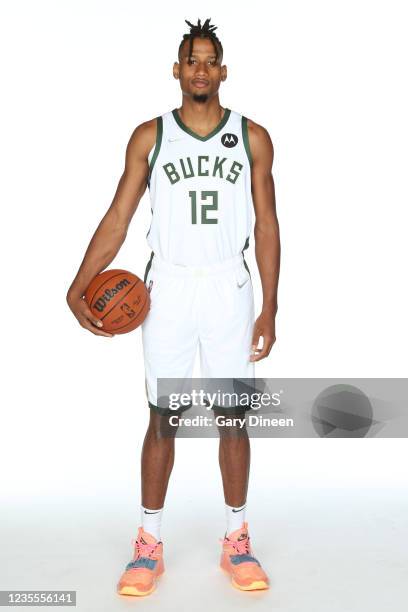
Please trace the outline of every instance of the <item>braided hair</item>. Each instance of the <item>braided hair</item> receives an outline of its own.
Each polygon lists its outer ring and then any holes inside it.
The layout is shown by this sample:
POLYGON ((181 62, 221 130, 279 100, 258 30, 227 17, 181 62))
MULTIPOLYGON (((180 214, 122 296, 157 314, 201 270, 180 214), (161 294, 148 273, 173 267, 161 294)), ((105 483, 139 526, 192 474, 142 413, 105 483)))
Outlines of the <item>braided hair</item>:
POLYGON ((195 37, 204 38, 209 38, 213 44, 217 61, 222 61, 223 53, 223 48, 221 43, 214 31, 218 27, 214 25, 209 25, 211 18, 205 20, 202 26, 199 18, 196 26, 187 20, 184 21, 190 26, 190 32, 183 35, 183 38, 179 46, 178 54, 179 60, 180 58, 181 50, 183 45, 186 40, 189 40, 188 58, 190 61, 192 51, 193 41, 195 37))

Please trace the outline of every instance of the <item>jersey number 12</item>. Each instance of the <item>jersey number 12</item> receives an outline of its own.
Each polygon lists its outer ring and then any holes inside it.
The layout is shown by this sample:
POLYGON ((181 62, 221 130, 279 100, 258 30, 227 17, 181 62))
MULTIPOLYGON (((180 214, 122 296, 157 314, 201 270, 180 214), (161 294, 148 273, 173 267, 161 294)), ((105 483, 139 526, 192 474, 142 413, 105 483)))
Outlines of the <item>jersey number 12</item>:
POLYGON ((197 221, 197 191, 189 191, 189 195, 191 199, 191 218, 192 224, 196 224, 199 222, 202 224, 214 224, 218 223, 218 219, 214 218, 207 218, 207 212, 211 210, 218 210, 218 191, 201 191, 201 199, 200 206, 201 214, 200 221, 197 221), (207 201, 212 198, 212 203, 203 203, 203 201, 207 201))

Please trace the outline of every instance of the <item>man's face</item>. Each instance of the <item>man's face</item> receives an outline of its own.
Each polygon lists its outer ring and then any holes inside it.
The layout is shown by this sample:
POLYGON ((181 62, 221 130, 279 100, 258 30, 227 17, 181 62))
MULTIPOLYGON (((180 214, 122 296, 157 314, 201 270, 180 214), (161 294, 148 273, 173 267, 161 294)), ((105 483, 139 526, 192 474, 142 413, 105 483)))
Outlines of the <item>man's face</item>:
POLYGON ((173 68, 173 73, 174 77, 180 80, 180 86, 183 93, 197 102, 205 103, 218 92, 221 81, 225 80, 227 76, 227 70, 226 66, 221 66, 220 60, 216 60, 214 47, 212 42, 208 39, 194 38, 193 43, 192 52, 190 58, 188 58, 189 41, 185 41, 181 50, 179 62, 175 62, 173 68))

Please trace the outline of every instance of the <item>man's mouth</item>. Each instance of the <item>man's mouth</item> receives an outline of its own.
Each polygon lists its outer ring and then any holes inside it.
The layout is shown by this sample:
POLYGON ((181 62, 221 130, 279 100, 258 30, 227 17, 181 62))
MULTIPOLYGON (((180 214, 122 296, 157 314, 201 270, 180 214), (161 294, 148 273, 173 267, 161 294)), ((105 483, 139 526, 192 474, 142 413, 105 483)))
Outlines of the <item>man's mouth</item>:
POLYGON ((192 82, 195 86, 200 88, 204 87, 208 85, 208 81, 200 80, 193 80, 192 82))

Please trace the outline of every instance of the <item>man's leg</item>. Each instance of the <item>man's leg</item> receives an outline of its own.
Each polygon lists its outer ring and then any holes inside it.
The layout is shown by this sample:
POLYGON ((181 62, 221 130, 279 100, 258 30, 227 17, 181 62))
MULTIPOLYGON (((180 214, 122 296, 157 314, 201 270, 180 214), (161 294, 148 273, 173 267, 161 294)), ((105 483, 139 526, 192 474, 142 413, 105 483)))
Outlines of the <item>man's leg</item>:
POLYGON ((145 437, 142 449, 141 464, 141 472, 142 506, 151 509, 160 509, 163 507, 170 475, 174 464, 174 454, 175 436, 177 431, 177 427, 168 425, 168 417, 160 415, 151 408, 150 411, 150 422, 145 437))
MULTIPOLYGON (((252 339, 254 320, 254 299, 251 279, 243 260, 237 268, 220 277, 208 278, 205 290, 200 295, 200 345, 201 375, 203 379, 227 379, 223 393, 234 391, 234 379, 254 379, 254 362, 250 361, 252 339)), ((241 429, 237 420, 234 426, 217 425, 220 436, 219 459, 224 491, 227 520, 227 529, 224 537, 220 565, 229 573, 233 585, 243 590, 268 589, 268 579, 258 560, 253 557, 245 514, 250 464, 250 444, 246 428, 241 429)), ((213 406, 215 416, 222 412, 240 412, 240 410, 218 410, 213 406)), ((233 418, 238 414, 228 414, 233 418)), ((240 414, 241 420, 245 414, 240 414)))
MULTIPOLYGON (((226 532, 230 533, 241 527, 245 520, 246 501, 248 486, 250 466, 250 444, 248 434, 245 426, 241 429, 238 424, 228 426, 219 426, 218 431, 220 436, 219 451, 219 462, 222 478, 224 494, 226 517, 226 532)), ((219 413, 215 408, 214 412, 217 417, 219 413)), ((238 415, 241 418, 245 415, 238 415)))
POLYGON ((237 508, 242 507, 246 502, 250 465, 250 443, 246 427, 241 429, 232 426, 230 427, 219 427, 220 438, 219 449, 219 462, 222 478, 224 493, 225 503, 232 507, 237 508))
POLYGON ((245 519, 245 509, 249 475, 250 459, 250 445, 246 427, 241 428, 237 426, 219 427, 220 436, 219 457, 225 497, 227 518, 227 529, 224 537, 220 565, 230 576, 233 585, 242 590, 256 590, 269 588, 269 580, 260 563, 253 555, 248 529, 248 525, 245 519))
POLYGON ((169 426, 168 417, 160 415, 151 408, 150 415, 150 420, 143 444, 141 463, 142 483, 142 525, 139 529, 135 544, 133 559, 127 566, 118 583, 117 590, 119 594, 137 596, 148 595, 154 589, 157 578, 164 572, 163 551, 163 544, 160 537, 160 521, 168 483, 174 460, 174 444, 177 427, 169 426))
POLYGON ((170 425, 168 416, 161 416, 159 407, 158 382, 159 378, 168 379, 189 380, 192 374, 198 339, 194 309, 195 299, 195 289, 194 282, 180 273, 180 267, 159 259, 156 254, 151 261, 151 268, 147 267, 144 280, 146 287, 150 289, 150 310, 142 325, 143 352, 145 368, 145 386, 147 398, 150 405, 150 420, 144 441, 141 456, 141 504, 142 524, 139 528, 132 561, 128 564, 119 582, 118 589, 119 594, 140 595, 148 594, 153 590, 157 577, 164 572, 163 551, 163 543, 160 536, 160 523, 169 480, 174 462, 174 446, 177 427, 170 425))

